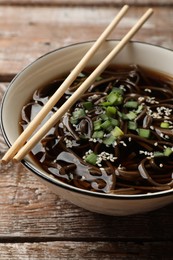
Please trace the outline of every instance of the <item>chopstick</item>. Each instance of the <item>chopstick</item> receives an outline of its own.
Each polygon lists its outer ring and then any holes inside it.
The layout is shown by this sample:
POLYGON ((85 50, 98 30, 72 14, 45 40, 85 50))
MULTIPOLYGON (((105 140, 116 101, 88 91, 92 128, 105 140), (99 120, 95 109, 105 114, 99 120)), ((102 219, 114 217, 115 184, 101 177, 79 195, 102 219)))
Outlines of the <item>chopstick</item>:
POLYGON ((105 69, 110 63, 111 61, 120 51, 130 40, 141 27, 148 19, 151 15, 152 15, 153 11, 150 7, 138 21, 122 39, 107 56, 98 66, 91 74, 81 85, 73 94, 57 111, 38 131, 36 134, 32 136, 29 140, 18 152, 14 157, 13 160, 15 162, 22 160, 25 156, 45 135, 60 119, 68 110, 79 98, 89 87, 93 82, 105 69))
POLYGON ((58 89, 42 109, 35 117, 30 123, 26 129, 20 135, 9 149, 4 156, 1 161, 2 163, 6 163, 10 161, 17 152, 23 145, 26 141, 32 134, 40 124, 48 113, 58 101, 62 96, 67 89, 69 87, 79 74, 84 68, 89 60, 90 60, 101 45, 119 22, 123 17, 127 11, 129 7, 128 5, 124 5, 122 8, 112 21, 89 50, 80 61, 65 80, 64 81, 58 89))

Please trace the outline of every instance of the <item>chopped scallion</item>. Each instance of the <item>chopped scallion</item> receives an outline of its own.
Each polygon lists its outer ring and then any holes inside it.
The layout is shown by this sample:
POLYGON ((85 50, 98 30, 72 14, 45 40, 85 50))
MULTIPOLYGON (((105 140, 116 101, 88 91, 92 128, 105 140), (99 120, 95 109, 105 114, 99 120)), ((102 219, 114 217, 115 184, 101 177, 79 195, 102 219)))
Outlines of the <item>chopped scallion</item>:
POLYGON ((119 92, 111 91, 107 97, 108 102, 111 102, 112 105, 118 105, 122 104, 123 98, 121 94, 119 92))
POLYGON ((172 155, 170 154, 173 153, 173 150, 169 147, 167 147, 166 149, 165 147, 164 154, 166 156, 172 155))
POLYGON ((123 117, 123 113, 122 113, 119 111, 117 111, 118 116, 122 118, 123 117))
POLYGON ((104 131, 95 131, 92 136, 92 138, 101 139, 102 139, 104 135, 104 131))
POLYGON ((153 155, 154 153, 154 157, 158 157, 163 156, 163 153, 158 151, 154 151, 153 155))
POLYGON ((108 146, 113 144, 114 143, 116 139, 113 135, 110 135, 108 136, 103 139, 103 142, 105 145, 109 145, 108 146))
POLYGON ((93 107, 93 103, 89 101, 87 101, 83 103, 84 108, 87 110, 91 110, 93 107))
POLYGON ((110 120, 108 120, 104 121, 101 125, 101 128, 105 129, 109 127, 110 125, 111 127, 111 123, 110 120))
POLYGON ((108 116, 112 116, 115 115, 117 110, 116 107, 112 106, 108 106, 106 109, 106 113, 108 116))
POLYGON ((138 107, 138 102, 136 101, 127 101, 124 105, 124 107, 129 108, 134 108, 134 109, 138 107))
POLYGON ((101 129, 102 120, 101 119, 97 119, 99 120, 94 121, 94 130, 96 131, 101 129))
POLYGON ((90 164, 95 165, 96 165, 97 159, 97 154, 96 154, 93 152, 91 153, 85 157, 85 161, 90 164))
POLYGON ((143 105, 142 104, 138 106, 137 110, 134 111, 138 114, 141 113, 142 109, 143 109, 143 105))
POLYGON ((121 113, 121 116, 123 120, 129 120, 129 117, 128 119, 127 114, 123 113, 121 113))
POLYGON ((111 92, 115 92, 121 95, 123 95, 124 92, 122 88, 113 87, 111 92))
POLYGON ((100 118, 104 121, 108 120, 109 118, 106 114, 102 114, 101 116, 100 114, 100 118))
POLYGON ((110 119, 112 126, 118 126, 119 125, 119 121, 117 119, 111 118, 110 119))
POLYGON ((109 133, 113 130, 114 126, 112 125, 111 125, 104 130, 108 133, 109 133))
POLYGON ((126 117, 130 120, 132 120, 136 118, 137 114, 135 112, 131 111, 130 112, 126 114, 126 117))
POLYGON ((145 138, 149 138, 150 136, 150 130, 149 129, 139 128, 138 131, 139 136, 145 138))
POLYGON ((128 129, 132 130, 136 130, 137 128, 137 123, 134 121, 129 121, 128 124, 128 129))
POLYGON ((82 117, 86 115, 84 109, 80 108, 79 108, 72 113, 72 117, 75 119, 80 119, 78 118, 82 117))
POLYGON ((163 128, 169 128, 169 122, 161 122, 160 127, 163 128))
POLYGON ((70 116, 70 122, 72 125, 76 125, 78 123, 78 119, 77 119, 72 116, 71 118, 70 116))
POLYGON ((71 124, 77 124, 78 122, 78 118, 79 120, 81 116, 82 117, 86 115, 84 109, 80 108, 79 108, 73 112, 71 118, 70 116, 70 120, 71 124))
POLYGON ((111 131, 111 134, 115 137, 119 137, 125 134, 123 132, 118 126, 114 126, 116 127, 111 131))
POLYGON ((100 105, 104 107, 106 107, 112 105, 112 103, 108 101, 103 101, 105 102, 101 102, 100 105))

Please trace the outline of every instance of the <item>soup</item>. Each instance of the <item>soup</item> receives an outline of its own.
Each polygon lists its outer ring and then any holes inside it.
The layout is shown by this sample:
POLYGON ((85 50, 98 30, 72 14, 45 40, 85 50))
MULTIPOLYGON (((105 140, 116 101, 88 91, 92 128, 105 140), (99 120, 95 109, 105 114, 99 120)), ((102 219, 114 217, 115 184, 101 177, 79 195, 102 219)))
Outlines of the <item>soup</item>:
MULTIPOLYGON (((100 75, 89 88, 69 110, 62 118, 34 148, 31 152, 35 160, 47 173, 52 175, 59 180, 68 184, 82 189, 109 194, 141 194, 171 189, 173 184, 173 79, 165 75, 134 65, 129 66, 115 67, 110 67, 100 75)), ((55 80, 35 91, 31 100, 22 109, 20 125, 22 129, 25 129, 29 123, 62 83, 65 77, 55 80)), ((81 73, 57 103, 45 119, 46 120, 66 101, 88 76, 92 72, 92 67, 81 73)))

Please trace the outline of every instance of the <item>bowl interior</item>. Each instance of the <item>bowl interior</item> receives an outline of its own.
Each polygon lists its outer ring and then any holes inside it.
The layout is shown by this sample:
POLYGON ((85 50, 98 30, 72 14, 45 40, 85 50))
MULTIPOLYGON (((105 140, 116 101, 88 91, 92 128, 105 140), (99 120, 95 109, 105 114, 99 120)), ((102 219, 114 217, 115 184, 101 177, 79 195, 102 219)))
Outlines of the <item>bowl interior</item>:
MULTIPOLYGON (((10 84, 2 102, 1 119, 2 130, 8 144, 9 145, 13 144, 13 143, 20 134, 18 122, 20 117, 21 110, 23 106, 30 98, 35 90, 46 84, 47 82, 70 72, 84 55, 93 43, 91 41, 86 43, 76 44, 56 50, 41 57, 27 67, 15 77, 10 84)), ((147 44, 135 42, 131 42, 112 60, 112 64, 118 64, 122 65, 135 64, 146 67, 153 70, 173 76, 172 66, 173 62, 173 52, 167 49, 147 44)), ((104 43, 88 64, 88 66, 95 66, 100 63, 118 42, 112 40, 104 43)), ((30 156, 26 156, 27 161, 37 168, 30 156)), ((43 172, 40 168, 39 170, 43 172)))

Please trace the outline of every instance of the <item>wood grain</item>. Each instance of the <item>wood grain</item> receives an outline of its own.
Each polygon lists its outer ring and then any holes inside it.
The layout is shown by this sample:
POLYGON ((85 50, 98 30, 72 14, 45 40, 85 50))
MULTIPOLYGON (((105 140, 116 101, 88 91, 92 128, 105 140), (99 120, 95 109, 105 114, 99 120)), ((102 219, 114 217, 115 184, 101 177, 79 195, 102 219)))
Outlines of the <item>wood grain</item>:
MULTIPOLYGON (((119 10, 118 8, 86 8, 59 8, 45 7, 41 8, 37 7, 9 7, 1 7, 0 12, 0 64, 0 76, 6 80, 9 74, 14 75, 27 65, 43 54, 57 48, 65 46, 73 43, 90 40, 95 40, 101 33, 103 31, 119 10)), ((153 16, 134 38, 134 40, 144 41, 149 43, 156 44, 171 48, 173 47, 173 19, 169 19, 173 16, 173 8, 155 8, 155 13, 153 16)), ((129 11, 127 16, 122 21, 110 37, 118 39, 122 38, 135 22, 144 12, 147 8, 136 8, 132 7, 129 11)))
MULTIPOLYGON (((149 213, 125 217, 114 217, 97 214, 87 211, 68 202, 53 193, 37 179, 35 175, 30 172, 21 164, 0 165, 0 260, 10 259, 15 260, 80 259, 116 259, 120 260, 129 259, 133 260, 163 259, 167 260, 172 259, 173 233, 172 228, 173 205, 149 213)), ((118 11, 123 1, 99 0, 91 1, 71 0, 26 0, 0 0, 0 102, 11 78, 25 66, 48 51, 80 41, 92 40, 96 39, 118 11)), ((160 45, 164 47, 173 48, 173 1, 153 0, 142 0, 138 1, 129 0, 124 1, 133 5, 125 18, 110 37, 118 39, 122 37, 146 9, 146 4, 154 5, 155 14, 134 39, 160 45)), ((6 152, 7 147, 1 134, 0 137, 0 158, 6 152)))
POLYGON ((0 0, 0 4, 5 5, 36 5, 43 6, 41 5, 52 6, 94 6, 92 5, 101 6, 105 6, 109 5, 114 6, 126 4, 138 6, 154 5, 165 6, 169 6, 173 4, 173 0, 166 0, 168 1, 162 0, 93 0, 84 0, 86 1, 80 0, 0 0))
POLYGON ((93 243, 89 242, 84 243, 82 242, 71 242, 68 241, 64 242, 51 242, 43 243, 45 242, 37 243, 20 243, 8 244, 10 243, 0 245, 1 254, 3 255, 3 258, 0 257, 0 259, 7 260, 7 259, 20 260, 18 259, 26 260, 30 259, 35 260, 39 260, 72 259, 89 259, 96 260, 100 259, 109 260, 134 260, 138 259, 142 260, 159 259, 172 260, 171 256, 172 252, 171 248, 172 246, 172 242, 165 243, 161 244, 158 242, 153 243, 131 242, 124 243, 122 242, 97 242, 93 243), (164 256, 158 259, 158 255, 162 256, 163 252, 163 245, 164 247, 164 256))

